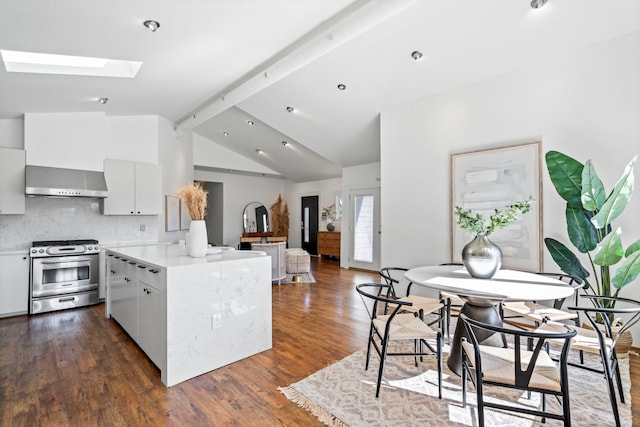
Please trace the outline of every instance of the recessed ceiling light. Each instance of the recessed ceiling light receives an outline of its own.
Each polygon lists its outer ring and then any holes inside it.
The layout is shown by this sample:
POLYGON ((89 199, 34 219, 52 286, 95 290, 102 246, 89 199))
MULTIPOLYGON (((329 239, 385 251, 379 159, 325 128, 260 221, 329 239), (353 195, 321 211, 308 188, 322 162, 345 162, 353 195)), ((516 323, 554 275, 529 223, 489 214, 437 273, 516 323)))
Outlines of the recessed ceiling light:
POLYGON ((100 104, 106 104, 108 102, 109 98, 103 97, 101 98, 99 98, 98 101, 100 104))
POLYGON ((224 133, 223 131, 223 135, 225 136, 229 136, 229 133, 225 131, 224 133))
POLYGON ((532 0, 530 5, 531 5, 532 8, 537 9, 538 9, 544 6, 547 2, 547 0, 532 0))
POLYGON ((411 53, 411 57, 415 60, 420 60, 423 56, 422 52, 416 50, 411 53))
POLYGON ((252 125, 254 125, 254 121, 250 120, 247 120, 247 124, 252 125))
POLYGON ((346 89, 346 85, 341 83, 337 85, 337 87, 339 90, 344 91, 346 89))
POLYGON ((262 150, 258 148, 258 149, 255 150, 257 154, 261 154, 262 152, 262 150))
POLYGON ((75 56, 28 52, 18 51, 0 50, 1 55, 7 72, 35 73, 46 74, 74 75, 108 77, 118 77, 131 78, 135 77, 143 62, 118 60, 104 58, 75 56))
POLYGON ((286 109, 287 112, 292 113, 294 110, 294 108, 290 106, 287 106, 286 109))
POLYGON ((155 32, 160 26, 160 25, 157 21, 153 20, 147 20, 142 24, 153 32, 155 32))

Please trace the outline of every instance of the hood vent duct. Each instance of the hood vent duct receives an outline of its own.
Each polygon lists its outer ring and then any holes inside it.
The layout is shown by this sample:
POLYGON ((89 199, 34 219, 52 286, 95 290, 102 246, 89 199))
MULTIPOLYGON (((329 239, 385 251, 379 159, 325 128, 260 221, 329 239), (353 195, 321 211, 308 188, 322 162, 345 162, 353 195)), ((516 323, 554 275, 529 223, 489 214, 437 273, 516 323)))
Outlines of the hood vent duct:
POLYGON ((29 196, 74 197, 106 198, 108 195, 104 172, 92 171, 28 165, 26 167, 26 185, 25 194, 29 196))

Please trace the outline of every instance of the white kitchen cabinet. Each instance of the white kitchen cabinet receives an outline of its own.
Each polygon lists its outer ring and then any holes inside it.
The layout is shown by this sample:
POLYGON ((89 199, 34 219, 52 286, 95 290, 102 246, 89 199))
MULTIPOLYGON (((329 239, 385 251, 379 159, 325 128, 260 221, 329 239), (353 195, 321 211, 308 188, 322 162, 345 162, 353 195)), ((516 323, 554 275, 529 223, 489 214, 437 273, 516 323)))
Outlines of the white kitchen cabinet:
POLYGON ((161 170, 159 166, 147 163, 135 162, 135 203, 137 215, 157 215, 162 213, 162 209, 161 170))
POLYGON ((0 254, 0 295, 0 317, 24 314, 28 312, 29 274, 29 268, 30 260, 27 254, 21 254, 11 253, 9 254, 0 254))
POLYGON ((161 213, 162 207, 161 180, 161 171, 159 166, 153 164, 120 160, 105 159, 104 164, 105 177, 109 194, 103 203, 103 214, 108 215, 157 215, 161 213))
POLYGON ((110 289, 111 304, 110 308, 112 317, 117 320, 121 327, 136 341, 138 334, 137 290, 137 283, 134 277, 127 273, 128 263, 128 259, 118 256, 109 259, 107 263, 108 273, 108 278, 110 289))
POLYGON ((16 149, 4 148, 0 148, 0 214, 25 214, 25 151, 16 149))
POLYGON ((110 314, 158 367, 163 365, 163 349, 166 345, 164 339, 163 314, 165 309, 163 296, 164 276, 162 270, 110 252, 107 256, 108 284, 110 295, 110 314))
POLYGON ((163 315, 163 309, 162 294, 159 290, 148 284, 142 281, 138 281, 138 344, 156 366, 161 366, 162 361, 163 333, 162 323, 163 315))

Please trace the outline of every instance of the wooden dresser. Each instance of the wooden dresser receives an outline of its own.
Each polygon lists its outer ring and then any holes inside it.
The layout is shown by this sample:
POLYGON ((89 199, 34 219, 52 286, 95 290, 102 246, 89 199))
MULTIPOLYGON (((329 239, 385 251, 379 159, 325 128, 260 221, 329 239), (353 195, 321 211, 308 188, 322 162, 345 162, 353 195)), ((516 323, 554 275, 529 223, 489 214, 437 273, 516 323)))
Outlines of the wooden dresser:
POLYGON ((340 257, 341 239, 341 232, 319 231, 318 234, 318 253, 321 255, 340 257))

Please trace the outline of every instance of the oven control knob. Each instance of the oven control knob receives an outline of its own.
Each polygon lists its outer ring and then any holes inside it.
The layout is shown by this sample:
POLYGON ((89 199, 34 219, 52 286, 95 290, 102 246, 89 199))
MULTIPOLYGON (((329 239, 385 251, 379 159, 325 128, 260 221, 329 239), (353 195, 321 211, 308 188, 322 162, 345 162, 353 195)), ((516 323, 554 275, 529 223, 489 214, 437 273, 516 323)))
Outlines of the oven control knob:
POLYGON ((35 253, 33 254, 37 253, 37 249, 33 249, 32 248, 31 253, 35 253))
POLYGON ((40 253, 44 253, 45 252, 44 249, 40 249, 39 251, 40 253))

